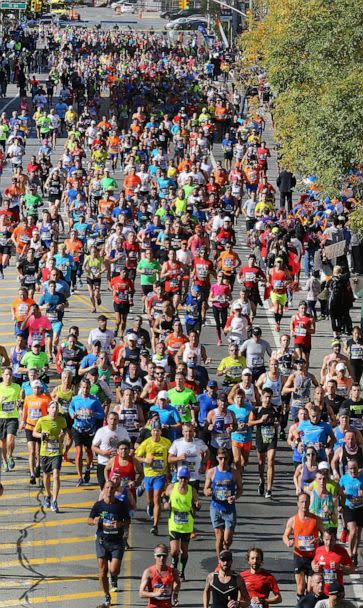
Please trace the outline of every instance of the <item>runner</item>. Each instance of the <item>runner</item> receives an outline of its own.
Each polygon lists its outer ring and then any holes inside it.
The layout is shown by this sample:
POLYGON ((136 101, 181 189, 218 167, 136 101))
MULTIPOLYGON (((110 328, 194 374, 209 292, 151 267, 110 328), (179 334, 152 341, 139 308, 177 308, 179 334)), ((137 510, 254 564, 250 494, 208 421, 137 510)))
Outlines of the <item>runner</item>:
POLYGON ((251 599, 251 604, 262 604, 262 606, 273 605, 281 603, 282 599, 278 584, 275 577, 269 572, 262 568, 264 557, 262 549, 255 547, 251 547, 247 550, 246 559, 249 565, 249 569, 241 572, 240 575, 245 583, 247 591, 251 599))
POLYGON ((167 565, 167 560, 169 552, 169 548, 164 544, 159 544, 154 549, 155 564, 145 569, 142 576, 139 591, 139 597, 148 599, 148 608, 169 608, 179 605, 179 600, 180 580, 178 571, 176 568, 167 565))
POLYGON ((233 556, 231 551, 227 550, 222 550, 218 559, 218 570, 208 574, 203 594, 203 608, 209 608, 211 597, 212 595, 212 608, 230 608, 247 607, 250 603, 250 598, 244 582, 241 576, 232 570, 232 566, 233 556))

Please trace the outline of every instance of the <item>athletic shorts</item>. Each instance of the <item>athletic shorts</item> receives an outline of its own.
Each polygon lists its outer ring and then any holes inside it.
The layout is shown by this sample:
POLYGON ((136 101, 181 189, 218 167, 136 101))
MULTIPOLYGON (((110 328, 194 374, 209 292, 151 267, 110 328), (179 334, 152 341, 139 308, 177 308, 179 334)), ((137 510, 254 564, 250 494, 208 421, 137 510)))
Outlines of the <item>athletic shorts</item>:
POLYGON ((11 245, 0 245, 0 254, 7 255, 11 255, 11 245))
POLYGON ((176 540, 180 540, 184 542, 189 543, 191 535, 190 533, 183 533, 176 531, 170 531, 169 529, 169 540, 171 541, 176 540))
POLYGON ((275 302, 279 303, 281 306, 285 306, 287 302, 287 294, 281 294, 273 292, 271 292, 270 296, 271 300, 274 304, 275 302))
POLYGON ((103 541, 102 539, 96 538, 95 546, 96 550, 96 554, 97 558, 104 559, 111 561, 112 559, 116 559, 120 561, 122 560, 124 552, 124 546, 123 542, 121 543, 114 543, 107 541, 103 541))
POLYGON ((63 325, 62 321, 53 321, 51 322, 53 333, 54 335, 59 336, 61 333, 63 325))
POLYGON ((313 569, 312 571, 311 565, 313 558, 314 557, 305 557, 298 555, 295 553, 293 554, 294 568, 294 573, 296 574, 300 573, 304 573, 308 576, 311 576, 313 573, 313 569))
POLYGON ((277 446, 277 435, 275 435, 275 438, 271 441, 267 443, 261 442, 256 440, 256 445, 257 451, 261 453, 265 453, 269 451, 270 450, 276 450, 277 446))
POLYGON ((43 473, 50 473, 54 470, 61 470, 63 456, 59 455, 55 456, 41 456, 41 466, 43 473))
POLYGON ((222 511, 211 506, 210 507, 210 515, 212 526, 214 529, 218 528, 222 528, 228 530, 234 531, 236 524, 236 510, 229 512, 222 511))
POLYGON ((0 418, 0 439, 4 439, 9 435, 16 435, 18 430, 19 425, 19 421, 18 418, 0 418))
POLYGON ((121 317, 125 317, 129 314, 130 306, 128 303, 124 304, 125 303, 118 303, 114 302, 113 304, 114 312, 115 312, 119 313, 121 317))
POLYGON ((252 441, 246 443, 234 441, 232 439, 232 447, 236 447, 242 450, 242 452, 244 452, 248 454, 251 450, 253 446, 252 441))
POLYGON ((363 527, 363 507, 352 509, 346 506, 345 505, 343 511, 345 523, 352 523, 352 522, 356 523, 358 527, 363 527))
POLYGON ((164 475, 158 475, 156 476, 144 477, 144 483, 145 491, 163 490, 166 484, 166 476, 164 475))
POLYGON ((87 278, 86 281, 88 285, 93 286, 101 286, 101 278, 87 278))
POLYGON ((311 345, 308 346, 303 344, 296 344, 295 342, 294 347, 294 348, 298 348, 301 349, 302 352, 309 354, 311 351, 311 345))
POLYGON ((40 438, 35 438, 33 435, 33 431, 29 429, 25 429, 25 433, 27 442, 41 443, 41 442, 40 438))
POLYGON ((152 292, 153 290, 153 285, 141 285, 141 289, 143 293, 144 296, 146 296, 152 292))
POLYGON ((77 429, 72 428, 72 434, 74 441, 75 445, 76 446, 74 447, 83 446, 88 449, 91 449, 93 437, 94 437, 94 434, 90 434, 86 432, 82 432, 75 430, 77 429))
POLYGON ((202 302, 207 302, 208 300, 209 295, 210 291, 210 286, 203 285, 199 285, 200 293, 200 298, 202 302))
POLYGON ((61 414, 64 418, 67 424, 67 430, 71 430, 72 429, 74 420, 73 420, 68 412, 63 413, 61 412, 60 412, 61 414))

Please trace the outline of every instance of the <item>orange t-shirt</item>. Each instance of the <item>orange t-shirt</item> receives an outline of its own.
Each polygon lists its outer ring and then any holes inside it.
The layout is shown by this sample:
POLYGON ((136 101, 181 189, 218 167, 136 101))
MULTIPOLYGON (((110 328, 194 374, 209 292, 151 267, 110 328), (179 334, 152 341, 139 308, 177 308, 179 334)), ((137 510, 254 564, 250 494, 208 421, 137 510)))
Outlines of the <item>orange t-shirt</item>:
POLYGON ((220 268, 222 269, 224 273, 229 274, 234 270, 236 266, 236 262, 238 261, 237 255, 233 252, 231 252, 223 251, 219 257, 218 261, 219 263, 220 268))
POLYGON ((141 185, 141 179, 136 175, 127 175, 124 180, 124 184, 125 192, 126 195, 130 195, 134 194, 136 188, 140 185, 141 185))
POLYGON ((16 253, 21 254, 25 246, 27 246, 32 236, 33 228, 28 227, 27 229, 20 225, 15 228, 13 232, 13 236, 16 242, 16 253))
POLYGON ((165 343, 169 353, 172 357, 176 355, 179 350, 180 346, 181 346, 187 342, 188 342, 188 339, 183 335, 176 337, 175 335, 171 334, 170 334, 165 341, 165 343))
POLYGON ((67 239, 66 241, 65 239, 66 252, 72 256, 75 262, 79 261, 80 257, 80 253, 82 252, 83 246, 82 241, 78 240, 74 242, 69 239, 67 239))
POLYGON ((24 300, 20 298, 15 298, 12 303, 11 307, 14 312, 16 322, 23 322, 25 319, 31 307, 36 302, 32 298, 28 298, 24 300))
POLYGON ((119 153, 120 145, 120 138, 116 136, 112 137, 109 137, 107 141, 108 148, 108 152, 111 154, 117 154, 119 153))
POLYGON ((39 418, 47 415, 48 406, 51 401, 50 395, 43 394, 39 396, 33 395, 29 395, 25 397, 23 409, 23 419, 25 423, 25 429, 33 431, 39 418))

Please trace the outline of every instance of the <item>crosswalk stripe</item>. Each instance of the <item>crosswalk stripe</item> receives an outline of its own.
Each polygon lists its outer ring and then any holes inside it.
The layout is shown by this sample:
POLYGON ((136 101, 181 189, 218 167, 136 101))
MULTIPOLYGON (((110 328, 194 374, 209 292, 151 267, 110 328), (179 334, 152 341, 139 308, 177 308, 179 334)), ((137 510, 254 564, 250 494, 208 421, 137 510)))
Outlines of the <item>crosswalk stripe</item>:
MULTIPOLYGON (((34 558, 27 559, 27 564, 32 566, 37 565, 45 565, 63 563, 67 563, 83 561, 96 560, 95 553, 91 553, 87 554, 80 554, 61 556, 48 556, 44 557, 34 558)), ((15 560, 2 561, 1 565, 2 569, 17 567, 20 563, 18 559, 13 559, 15 560)))
MULTIPOLYGON (((38 511, 40 507, 39 505, 32 507, 23 507, 16 509, 8 509, 0 511, 0 517, 6 517, 14 515, 26 514, 29 513, 29 514, 34 513, 38 511)), ((61 505, 60 509, 79 509, 83 508, 90 507, 95 503, 88 501, 87 502, 75 503, 69 503, 61 505)))
MULTIPOLYGON (((52 539, 32 541, 27 541, 21 542, 21 548, 34 547, 32 548, 38 547, 58 545, 71 544, 90 542, 95 540, 95 536, 93 534, 92 536, 78 537, 52 538, 52 539)), ((16 549, 19 543, 0 543, 0 550, 16 549)))
MULTIPOLYGON (((97 592, 86 592, 73 594, 69 594, 53 596, 46 596, 23 599, 21 601, 22 606, 28 605, 32 605, 41 604, 47 605, 47 603, 55 603, 66 602, 72 600, 77 600, 97 598, 104 595, 99 591, 97 592)), ((0 603, 0 608, 19 607, 19 599, 13 600, 6 600, 0 603)))
POLYGON ((15 524, 9 523, 0 524, 0 530, 20 530, 27 527, 27 530, 38 528, 57 527, 63 526, 74 525, 81 523, 85 523, 85 517, 79 517, 77 518, 58 519, 48 521, 30 522, 29 521, 16 523, 15 524))
MULTIPOLYGON (((90 485, 78 487, 68 488, 61 488, 60 492, 60 496, 67 494, 75 494, 83 492, 92 491, 94 492, 99 487, 95 481, 93 485, 92 482, 90 485)), ((35 498, 39 495, 39 491, 34 490, 32 491, 16 493, 5 493, 1 501, 2 503, 7 500, 16 500, 20 498, 35 498)))

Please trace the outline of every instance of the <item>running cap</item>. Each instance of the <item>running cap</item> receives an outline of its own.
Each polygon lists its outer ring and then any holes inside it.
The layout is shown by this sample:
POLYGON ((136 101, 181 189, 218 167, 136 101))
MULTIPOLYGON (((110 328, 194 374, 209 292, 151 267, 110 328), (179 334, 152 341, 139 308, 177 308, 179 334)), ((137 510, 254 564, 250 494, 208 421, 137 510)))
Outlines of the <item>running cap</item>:
POLYGON ((344 588, 340 583, 336 582, 329 584, 328 589, 328 595, 331 596, 341 594, 343 594, 344 590, 344 588))
POLYGON ((231 551, 227 550, 223 550, 220 554, 219 557, 219 561, 232 561, 233 559, 233 555, 231 551))
POLYGON ((337 346, 341 347, 341 341, 338 339, 334 339, 331 343, 331 345, 332 347, 337 346))
POLYGON ((192 285, 191 289, 195 291, 197 293, 201 292, 200 291, 200 287, 198 285, 194 284, 195 285, 192 285))
POLYGON ((32 342, 32 346, 40 346, 41 344, 39 340, 33 340, 32 342))
POLYGON ((158 392, 157 399, 159 400, 163 399, 164 400, 168 400, 168 395, 167 391, 163 390, 158 392))
POLYGON ((183 467, 179 467, 177 474, 178 478, 180 478, 184 477, 189 479, 190 477, 190 472, 188 468, 189 467, 184 466, 183 467))
POLYGON ((249 368, 245 368, 242 372, 242 376, 247 375, 252 375, 252 371, 249 368))
POLYGON ((318 465, 318 470, 329 470, 330 468, 329 463, 326 461, 321 461, 318 465))
POLYGON ((217 399, 221 401, 225 401, 226 402, 227 400, 227 396, 225 392, 221 391, 220 390, 217 396, 217 399))
POLYGON ((346 367, 344 363, 343 362, 339 362, 336 366, 336 371, 342 371, 346 369, 346 367))
POLYGON ((255 326, 254 328, 253 326, 252 333, 254 335, 260 335, 262 334, 262 330, 261 329, 259 326, 255 326))
POLYGON ((350 412, 349 409, 345 408, 340 408, 338 413, 338 417, 342 417, 345 416, 349 417, 350 416, 350 412))
POLYGON ((131 341, 137 341, 138 338, 136 334, 134 333, 131 333, 127 334, 127 339, 131 341))
POLYGON ((157 420, 151 423, 151 430, 161 430, 161 425, 159 421, 157 420))
POLYGON ((226 216, 223 218, 223 222, 231 222, 231 218, 228 216, 226 216))
POLYGON ((236 302, 233 306, 233 310, 242 310, 242 305, 238 302, 236 302))
POLYGON ((210 380, 207 385, 209 387, 213 388, 217 388, 218 386, 218 384, 216 380, 210 380))
POLYGON ((31 387, 32 389, 37 388, 41 388, 42 386, 42 384, 40 380, 35 380, 31 382, 31 387))
POLYGON ((100 316, 99 314, 98 321, 107 321, 108 319, 105 315, 101 314, 100 316))

